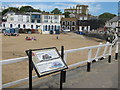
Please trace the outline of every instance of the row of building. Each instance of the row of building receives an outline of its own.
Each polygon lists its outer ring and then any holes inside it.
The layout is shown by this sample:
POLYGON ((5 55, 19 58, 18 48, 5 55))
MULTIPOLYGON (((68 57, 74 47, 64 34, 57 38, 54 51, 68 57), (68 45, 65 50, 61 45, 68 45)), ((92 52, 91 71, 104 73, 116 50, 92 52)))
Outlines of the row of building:
MULTIPOLYGON (((65 9, 64 12, 70 12, 69 17, 70 18, 65 18, 65 16, 61 14, 50 14, 46 13, 30 12, 22 13, 18 13, 11 11, 7 12, 3 17, 3 20, 1 25, 2 29, 3 30, 7 28, 16 28, 24 30, 32 30, 32 29, 40 31, 38 32, 44 34, 49 34, 52 30, 52 33, 56 34, 66 30, 69 31, 84 31, 82 30, 90 31, 90 30, 99 28, 99 24, 101 23, 97 22, 97 17, 89 16, 89 12, 88 7, 87 5, 76 5, 76 7, 65 9)), ((106 27, 108 26, 107 24, 106 27)))
POLYGON ((65 16, 61 14, 51 14, 34 12, 18 13, 11 11, 8 12, 3 16, 2 29, 11 28, 28 29, 35 29, 40 30, 41 33, 45 34, 49 34, 51 30, 54 33, 58 32, 68 29, 71 31, 75 31, 79 30, 78 31, 83 29, 84 30, 86 30, 90 29, 90 26, 84 26, 84 28, 82 26, 78 26, 78 20, 88 20, 88 6, 86 5, 75 5, 77 6, 72 8, 66 9, 65 8, 64 12, 70 12, 71 14, 70 13, 70 18, 65 18, 65 16))

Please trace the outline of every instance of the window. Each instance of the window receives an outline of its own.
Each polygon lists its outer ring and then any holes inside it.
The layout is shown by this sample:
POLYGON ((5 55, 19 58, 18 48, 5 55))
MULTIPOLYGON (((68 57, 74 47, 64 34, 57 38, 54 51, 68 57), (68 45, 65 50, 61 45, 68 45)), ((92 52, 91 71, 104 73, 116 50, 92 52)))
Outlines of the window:
POLYGON ((40 18, 40 15, 37 15, 37 18, 40 18))
POLYGON ((56 24, 55 26, 55 31, 56 29, 56 24))
POLYGON ((20 28, 20 24, 18 24, 18 28, 20 28))
POLYGON ((28 18, 27 21, 28 22, 29 22, 28 18))
POLYGON ((84 30, 84 27, 82 27, 82 30, 84 30))
POLYGON ((58 19, 58 16, 54 16, 54 19, 58 19))
POLYGON ((49 24, 48 30, 50 30, 50 26, 49 24))
POLYGON ((25 28, 26 27, 24 23, 23 28, 25 28))
POLYGON ((31 25, 31 28, 33 28, 33 25, 31 25))
POLYGON ((63 25, 65 25, 65 22, 63 20, 63 25))
POLYGON ((3 24, 3 27, 5 27, 5 24, 3 24))
POLYGON ((10 24, 10 28, 12 28, 12 24, 10 24))
POLYGON ((73 25, 75 25, 75 22, 73 22, 73 25))
POLYGON ((45 27, 45 31, 47 31, 47 24, 45 27))
POLYGON ((38 25, 36 25, 36 29, 38 29, 38 25))
POLYGON ((32 19, 36 19, 40 18, 40 15, 32 15, 32 19))
POLYGON ((53 24, 52 26, 52 31, 53 29, 53 24))
POLYGON ((70 29, 69 26, 68 29, 70 29))
POLYGON ((68 24, 69 26, 69 21, 68 24))
POLYGON ((31 22, 34 23, 35 23, 35 20, 32 19, 31 22))
POLYGON ((50 15, 49 18, 50 20, 50 15))
POLYGON ((44 19, 48 19, 48 16, 46 15, 45 14, 44 19))
POLYGON ((40 20, 37 20, 37 23, 40 23, 40 20))
POLYGON ((12 15, 13 15, 13 13, 9 14, 12 15))
POLYGON ((44 20, 44 22, 48 22, 48 20, 44 20))
POLYGON ((34 19, 35 17, 35 15, 32 15, 31 18, 34 19))
POLYGON ((9 19, 12 21, 15 19, 12 17, 9 19))
POLYGON ((59 31, 60 30, 60 26, 58 26, 59 31))

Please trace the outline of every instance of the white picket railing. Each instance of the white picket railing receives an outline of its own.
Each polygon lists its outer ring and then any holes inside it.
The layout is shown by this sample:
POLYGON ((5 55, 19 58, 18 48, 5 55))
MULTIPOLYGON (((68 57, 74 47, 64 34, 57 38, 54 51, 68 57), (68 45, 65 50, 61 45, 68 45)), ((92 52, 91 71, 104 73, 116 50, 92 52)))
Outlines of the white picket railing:
MULTIPOLYGON (((102 44, 94 46, 85 47, 76 49, 66 50, 65 49, 64 55, 64 59, 67 64, 67 54, 69 53, 73 53, 79 51, 88 50, 88 59, 84 61, 73 64, 68 66, 69 68, 80 65, 81 64, 82 64, 93 61, 94 60, 98 61, 96 60, 100 59, 98 58, 105 57, 112 54, 112 48, 113 44, 107 43, 106 44, 102 44), (96 54, 94 58, 90 57, 92 56, 92 49, 95 49, 93 48, 97 48, 96 54), (100 51, 100 50, 103 46, 104 48, 104 50, 103 55, 99 56, 98 55, 100 51), (106 53, 108 48, 109 48, 109 52, 107 53, 106 53)), ((0 62, 1 63, 3 64, 1 65, 14 63, 18 62, 27 61, 28 59, 27 55, 26 57, 22 57, 18 58, 9 59, 1 61, 0 62)), ((6 88, 12 86, 23 82, 28 81, 29 78, 28 77, 26 78, 15 81, 7 83, 2 85, 2 88, 6 88)), ((118 53, 119 52, 118 47, 119 45, 117 44, 120 44, 120 42, 117 42, 116 45, 115 53, 118 53)), ((33 79, 37 78, 37 75, 36 75, 32 77, 34 78, 33 79)), ((2 76, 2 73, 1 74, 2 76)))

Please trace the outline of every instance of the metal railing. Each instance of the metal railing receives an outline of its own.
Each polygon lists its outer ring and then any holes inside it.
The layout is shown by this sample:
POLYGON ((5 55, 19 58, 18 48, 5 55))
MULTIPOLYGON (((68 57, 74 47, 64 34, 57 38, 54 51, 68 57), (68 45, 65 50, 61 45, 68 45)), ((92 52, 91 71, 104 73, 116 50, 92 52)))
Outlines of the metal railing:
MULTIPOLYGON (((108 56, 111 56, 112 54, 113 44, 109 43, 105 43, 107 44, 102 44, 94 46, 85 47, 76 49, 66 50, 64 52, 64 59, 67 64, 67 54, 70 53, 75 53, 73 52, 88 50, 88 56, 87 54, 88 58, 88 59, 84 61, 76 63, 73 64, 68 66, 69 68, 73 68, 72 67, 80 65, 88 62, 92 62, 93 60, 97 60, 96 61, 100 58, 108 56), (96 48, 97 49, 96 54, 94 58, 90 57, 92 56, 92 50, 96 48), (103 46, 104 48, 104 50, 102 55, 101 56, 97 55, 100 53, 100 50, 103 46), (110 50, 108 51, 110 52, 106 53, 108 49, 110 50)), ((9 59, 1 61, 0 62, 1 64, 2 62, 2 65, 14 63, 18 62, 27 61, 28 59, 27 55, 26 57, 22 57, 18 58, 9 59)), ((6 88, 12 86, 23 82, 28 81, 29 78, 28 77, 26 78, 15 81, 7 83, 2 85, 2 88, 6 88)), ((118 42, 114 45, 115 49, 115 53, 116 53, 120 52, 119 47, 120 42, 118 42)), ((37 78, 37 75, 36 75, 32 77, 34 78, 33 79, 37 78)), ((1 74, 2 76, 2 73, 1 74)))

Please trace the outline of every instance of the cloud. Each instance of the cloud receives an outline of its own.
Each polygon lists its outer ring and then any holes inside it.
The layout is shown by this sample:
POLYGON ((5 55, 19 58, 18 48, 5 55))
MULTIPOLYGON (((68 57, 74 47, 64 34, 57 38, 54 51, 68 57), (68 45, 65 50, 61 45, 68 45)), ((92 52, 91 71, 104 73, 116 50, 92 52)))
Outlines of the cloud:
POLYGON ((94 14, 100 12, 100 11, 102 8, 100 4, 92 5, 93 4, 89 5, 89 13, 94 14))
POLYGON ((21 3, 17 3, 15 4, 9 4, 9 7, 19 7, 19 8, 23 6, 33 6, 31 5, 26 3, 22 4, 21 3))

